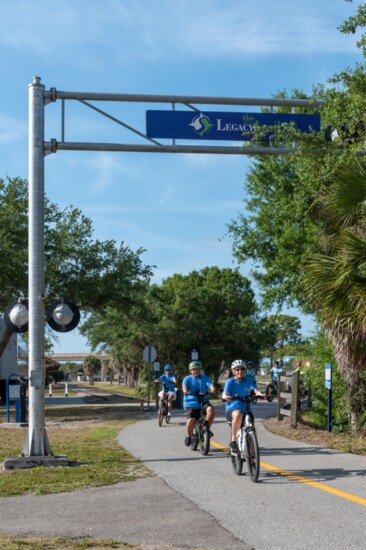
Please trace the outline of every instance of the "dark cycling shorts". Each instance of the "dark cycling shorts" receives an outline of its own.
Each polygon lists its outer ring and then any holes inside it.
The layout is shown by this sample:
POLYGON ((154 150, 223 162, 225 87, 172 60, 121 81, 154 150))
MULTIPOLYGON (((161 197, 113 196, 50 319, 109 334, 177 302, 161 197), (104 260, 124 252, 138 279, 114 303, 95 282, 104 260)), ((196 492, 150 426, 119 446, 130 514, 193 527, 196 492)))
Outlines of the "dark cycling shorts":
MULTIPOLYGON (((200 417, 201 413, 200 409, 187 408, 186 410, 187 418, 195 418, 197 421, 200 417)), ((209 403, 204 404, 203 407, 204 414, 206 415, 208 406, 209 407, 212 407, 212 404, 208 402, 209 403)))

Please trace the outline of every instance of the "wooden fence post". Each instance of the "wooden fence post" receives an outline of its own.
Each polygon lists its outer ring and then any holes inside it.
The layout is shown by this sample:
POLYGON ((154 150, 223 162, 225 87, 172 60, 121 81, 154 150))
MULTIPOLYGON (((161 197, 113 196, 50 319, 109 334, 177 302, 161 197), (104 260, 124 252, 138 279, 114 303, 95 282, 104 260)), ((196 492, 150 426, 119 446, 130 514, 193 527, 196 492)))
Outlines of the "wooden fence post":
POLYGON ((281 393, 281 376, 279 372, 277 380, 277 420, 279 421, 283 420, 283 416, 281 413, 282 404, 281 393))
POLYGON ((291 426, 294 428, 298 427, 297 426, 298 411, 299 395, 299 372, 298 370, 294 372, 293 371, 292 380, 292 388, 291 411, 291 426))

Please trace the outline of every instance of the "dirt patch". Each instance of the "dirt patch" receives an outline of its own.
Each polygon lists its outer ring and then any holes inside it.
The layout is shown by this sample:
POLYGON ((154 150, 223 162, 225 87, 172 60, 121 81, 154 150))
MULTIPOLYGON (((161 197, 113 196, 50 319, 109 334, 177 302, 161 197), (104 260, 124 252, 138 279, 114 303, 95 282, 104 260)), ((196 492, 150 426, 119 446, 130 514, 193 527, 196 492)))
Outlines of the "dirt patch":
POLYGON ((335 449, 355 454, 366 455, 366 438, 348 435, 348 434, 328 432, 325 430, 315 429, 304 419, 299 420, 295 429, 291 426, 289 417, 285 417, 279 422, 276 417, 266 418, 263 425, 271 432, 279 436, 321 447, 335 449))

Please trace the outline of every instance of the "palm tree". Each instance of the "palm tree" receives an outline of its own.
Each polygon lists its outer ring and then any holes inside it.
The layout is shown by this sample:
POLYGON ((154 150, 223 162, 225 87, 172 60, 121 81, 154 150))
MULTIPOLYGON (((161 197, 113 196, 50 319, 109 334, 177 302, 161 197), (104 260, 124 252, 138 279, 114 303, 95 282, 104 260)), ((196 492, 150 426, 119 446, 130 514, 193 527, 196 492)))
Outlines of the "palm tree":
POLYGON ((305 269, 304 281, 305 291, 308 298, 321 318, 324 328, 330 335, 338 368, 347 385, 347 399, 349 410, 350 433, 355 434, 360 427, 359 422, 366 407, 366 215, 366 162, 353 160, 340 169, 333 184, 321 199, 324 216, 324 225, 320 233, 320 244, 324 253, 312 256, 305 269))
POLYGON ((99 358, 95 356, 91 355, 88 355, 84 360, 83 365, 83 369, 85 374, 89 377, 91 387, 92 386, 94 386, 94 379, 96 372, 99 372, 101 368, 101 362, 99 358))

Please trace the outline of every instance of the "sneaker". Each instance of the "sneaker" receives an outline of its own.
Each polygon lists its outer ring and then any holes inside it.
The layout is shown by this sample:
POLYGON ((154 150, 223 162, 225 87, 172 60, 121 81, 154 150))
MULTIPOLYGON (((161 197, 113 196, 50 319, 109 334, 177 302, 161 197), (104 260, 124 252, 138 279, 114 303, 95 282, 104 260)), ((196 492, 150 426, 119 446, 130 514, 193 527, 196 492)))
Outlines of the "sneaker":
POLYGON ((238 448, 237 443, 236 441, 232 441, 229 443, 229 447, 232 454, 236 454, 238 452, 238 448))
POLYGON ((187 447, 191 445, 191 437, 187 436, 186 435, 184 442, 187 447))
POLYGON ((171 417, 171 413, 169 411, 167 414, 168 417, 171 417))

